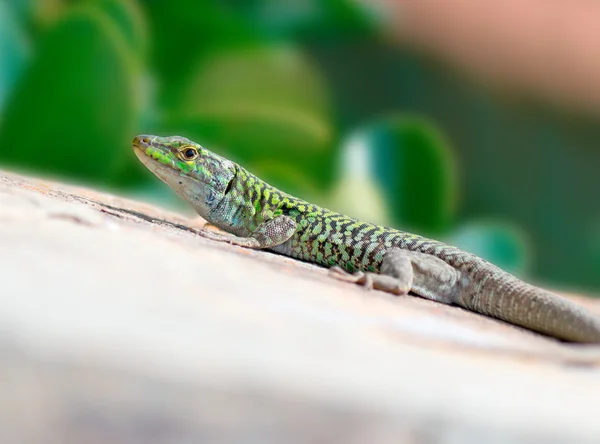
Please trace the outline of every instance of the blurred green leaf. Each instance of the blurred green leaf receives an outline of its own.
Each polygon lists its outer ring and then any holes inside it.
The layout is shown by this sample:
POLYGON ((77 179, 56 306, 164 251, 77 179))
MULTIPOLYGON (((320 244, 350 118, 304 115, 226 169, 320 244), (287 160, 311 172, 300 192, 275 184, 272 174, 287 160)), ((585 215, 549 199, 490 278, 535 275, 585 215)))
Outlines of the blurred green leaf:
POLYGON ((380 22, 380 18, 371 9, 363 8, 360 2, 347 0, 251 0, 236 3, 237 8, 242 11, 244 15, 248 20, 258 24, 270 36, 281 38, 291 38, 303 40, 309 42, 319 42, 336 40, 372 34, 380 22))
MULTIPOLYGON (((110 18, 117 26, 129 48, 130 61, 135 67, 135 71, 139 73, 136 77, 134 82, 136 105, 136 118, 134 126, 138 128, 155 128, 160 112, 157 106, 156 87, 153 77, 146 70, 146 60, 149 44, 147 25, 145 14, 137 0, 93 0, 93 4, 110 18)), ((116 186, 145 188, 150 178, 129 149, 122 154, 118 167, 111 176, 109 181, 111 185, 116 186)), ((129 143, 134 135, 133 133, 126 138, 129 143)))
POLYGON ((104 14, 91 5, 75 9, 58 22, 48 33, 38 50, 37 56, 19 85, 6 109, 5 117, 0 128, 0 161, 95 182, 106 181, 125 156, 131 155, 130 147, 136 111, 134 83, 137 71, 129 50, 117 26, 104 14))
POLYGON ((168 0, 155 0, 144 3, 152 29, 152 53, 153 65, 162 85, 161 104, 168 107, 183 94, 182 85, 187 84, 189 76, 194 76, 196 67, 202 58, 225 49, 263 41, 261 33, 254 25, 246 20, 225 2, 220 0, 178 0, 175 7, 173 2, 168 0))
POLYGON ((340 213, 368 222, 386 226, 390 226, 391 222, 388 207, 385 201, 382 191, 372 177, 361 175, 352 175, 346 174, 341 176, 335 184, 328 203, 325 206, 340 213))
POLYGON ((1 112, 6 99, 22 72, 29 55, 29 46, 26 36, 9 5, 5 3, 0 3, 0 110, 1 112))
POLYGON ((148 46, 148 40, 145 19, 142 11, 137 1, 133 0, 95 0, 95 5, 110 17, 122 32, 124 39, 130 46, 131 54, 141 58, 146 54, 148 46))
POLYGON ((3 0, 0 4, 0 17, 8 11, 14 18, 18 18, 22 20, 32 15, 35 7, 39 0, 3 0))
POLYGON ((527 237, 523 231, 513 225, 496 221, 473 221, 459 228, 448 238, 447 242, 483 258, 505 270, 511 273, 522 276, 527 273, 530 264, 531 248, 527 237))
MULTIPOLYGON (((345 147, 343 168, 356 174, 370 177, 381 191, 390 210, 393 223, 404 229, 431 234, 439 234, 448 229, 454 218, 457 190, 455 165, 452 152, 440 132, 426 119, 413 116, 394 115, 380 120, 356 132, 345 147)), ((359 200, 356 205, 364 205, 359 200)))
POLYGON ((596 221, 595 226, 590 229, 589 255, 591 260, 589 264, 585 267, 588 271, 590 275, 597 275, 600 268, 600 218, 596 221))
POLYGON ((246 162, 273 157, 284 163, 295 164, 313 179, 322 176, 329 163, 325 154, 332 145, 333 131, 329 115, 329 98, 320 76, 309 61, 297 51, 288 47, 253 47, 216 54, 199 65, 195 75, 186 86, 186 91, 181 100, 169 115, 166 124, 168 131, 182 133, 208 146, 221 151, 241 162, 246 162))

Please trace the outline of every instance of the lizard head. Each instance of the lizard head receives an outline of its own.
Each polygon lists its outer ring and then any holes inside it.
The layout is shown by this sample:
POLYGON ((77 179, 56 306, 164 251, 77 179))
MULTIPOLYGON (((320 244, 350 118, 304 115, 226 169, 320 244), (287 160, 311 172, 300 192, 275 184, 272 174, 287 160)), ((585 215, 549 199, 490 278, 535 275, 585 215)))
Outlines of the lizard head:
POLYGON ((230 188, 236 172, 234 163, 204 148, 200 145, 186 138, 178 136, 162 137, 147 135, 137 135, 133 141, 133 150, 142 163, 159 178, 168 185, 181 197, 192 205, 200 215, 206 218, 210 211, 218 205, 226 195, 230 188))

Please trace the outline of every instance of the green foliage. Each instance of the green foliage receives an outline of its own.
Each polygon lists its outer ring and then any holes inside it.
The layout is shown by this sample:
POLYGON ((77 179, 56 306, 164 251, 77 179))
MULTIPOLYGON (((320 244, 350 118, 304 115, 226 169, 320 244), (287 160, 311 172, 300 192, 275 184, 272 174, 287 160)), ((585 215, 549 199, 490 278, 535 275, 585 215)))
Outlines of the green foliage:
POLYGON ((4 103, 9 94, 23 70, 24 66, 29 54, 27 37, 20 25, 15 18, 15 14, 8 4, 0 2, 0 112, 4 103))
POLYGON ((591 230, 590 242, 588 247, 590 260, 589 264, 585 265, 586 272, 590 274, 590 275, 597 274, 600 269, 600 224, 597 222, 596 226, 591 230))
POLYGON ((204 58, 186 84, 181 98, 170 110, 165 121, 165 133, 182 133, 203 142, 207 147, 216 147, 225 154, 239 161, 248 163, 274 157, 280 161, 298 165, 299 169, 311 174, 311 179, 317 180, 327 165, 322 154, 330 149, 333 138, 333 129, 330 119, 327 92, 319 75, 310 62, 298 51, 286 46, 255 46, 226 51, 204 58))
POLYGON ((385 202, 382 189, 378 186, 374 177, 361 174, 355 174, 351 172, 345 172, 338 179, 334 185, 333 190, 330 196, 329 203, 325 206, 335 211, 369 222, 386 226, 390 226, 394 225, 391 220, 387 203, 385 202))
MULTIPOLYGON (((17 17, 20 19, 24 18, 30 15, 31 11, 34 9, 35 3, 40 0, 3 0, 0 4, 0 11, 2 12, 0 15, 6 19, 6 15, 10 13, 11 17, 17 17)), ((8 23, 7 19, 4 24, 8 23)))
POLYGON ((146 25, 144 15, 137 2, 133 0, 96 0, 95 6, 102 10, 118 27, 122 34, 125 42, 130 46, 130 54, 137 59, 143 58, 147 51, 148 41, 146 25))
POLYGON ((531 252, 530 244, 525 234, 518 228, 511 224, 491 220, 489 221, 473 221, 460 227, 448 238, 447 242, 483 258, 511 273, 522 276, 527 273, 530 264, 531 252))
POLYGON ((170 0, 156 0, 145 4, 146 12, 152 32, 152 64, 162 86, 160 101, 161 107, 171 108, 172 103, 180 101, 188 83, 193 81, 196 69, 202 58, 234 48, 264 41, 259 30, 241 16, 239 12, 229 6, 228 2, 204 0, 178 0, 176 7, 170 0))
POLYGON ((393 223, 403 228, 430 234, 437 234, 445 232, 453 222, 457 190, 455 164, 453 154, 439 130, 428 119, 407 115, 393 115, 379 120, 356 133, 362 144, 362 148, 354 144, 351 149, 360 149, 365 152, 355 161, 360 168, 367 169, 368 174, 382 192, 393 223))
POLYGON ((381 18, 377 16, 376 11, 363 9, 360 3, 342 0, 248 0, 238 4, 237 6, 248 22, 256 24, 267 35, 281 39, 292 38, 298 41, 319 43, 325 41, 340 41, 368 36, 374 33, 381 18))
POLYGON ((134 84, 136 69, 128 47, 117 27, 98 8, 88 6, 75 9, 54 25, 40 45, 36 59, 16 89, 8 106, 0 130, 0 161, 25 166, 32 169, 44 169, 53 173, 98 182, 107 182, 128 150, 135 123, 135 91, 134 84))

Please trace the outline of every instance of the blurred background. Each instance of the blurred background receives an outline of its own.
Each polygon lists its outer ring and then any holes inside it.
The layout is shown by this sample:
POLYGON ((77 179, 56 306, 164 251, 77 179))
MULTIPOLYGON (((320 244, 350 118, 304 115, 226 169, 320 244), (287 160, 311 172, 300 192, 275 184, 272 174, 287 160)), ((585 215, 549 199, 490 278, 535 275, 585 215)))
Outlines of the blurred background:
POLYGON ((600 159, 600 58, 600 5, 586 1, 509 0, 492 4, 486 1, 416 0, 361 1, 355 0, 128 0, 0 0, 0 168, 60 178, 172 206, 181 205, 173 194, 140 165, 131 150, 131 139, 139 133, 186 136, 236 161, 274 185, 300 197, 361 218, 439 238, 480 255, 518 275, 555 287, 600 293, 600 206, 597 202, 600 159))

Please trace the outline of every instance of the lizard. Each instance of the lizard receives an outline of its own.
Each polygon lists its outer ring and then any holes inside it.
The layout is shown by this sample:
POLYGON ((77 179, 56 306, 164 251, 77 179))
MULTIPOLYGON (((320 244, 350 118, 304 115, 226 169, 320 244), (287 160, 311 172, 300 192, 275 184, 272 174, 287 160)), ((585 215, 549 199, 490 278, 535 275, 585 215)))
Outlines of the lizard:
POLYGON ((200 230, 199 234, 210 239, 252 249, 267 250, 329 268, 330 274, 339 279, 398 295, 410 294, 496 318, 563 341, 600 345, 600 318, 574 302, 525 282, 480 257, 444 243, 415 234, 366 222, 323 208, 287 194, 268 184, 238 164, 210 151, 201 145, 181 136, 162 137, 142 134, 133 139, 133 149, 139 160, 153 173, 189 204, 210 224, 226 232, 220 233, 213 230, 200 230))

